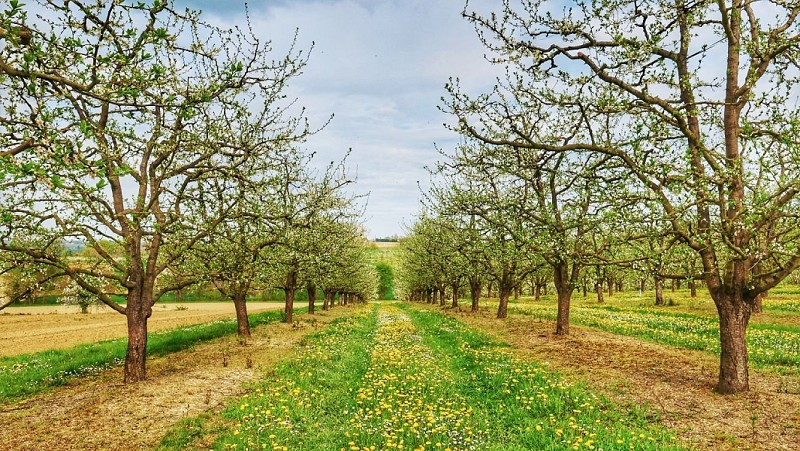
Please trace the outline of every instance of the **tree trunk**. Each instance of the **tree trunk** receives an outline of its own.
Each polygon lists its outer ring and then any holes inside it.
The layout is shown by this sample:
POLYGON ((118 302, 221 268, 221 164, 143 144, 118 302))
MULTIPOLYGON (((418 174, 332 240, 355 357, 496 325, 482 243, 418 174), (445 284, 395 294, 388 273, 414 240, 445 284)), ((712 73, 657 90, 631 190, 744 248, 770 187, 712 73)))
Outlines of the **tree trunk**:
POLYGON ((315 312, 316 291, 316 287, 313 283, 309 283, 307 287, 308 301, 308 314, 314 314, 315 312))
POLYGON ((534 300, 536 301, 540 301, 541 293, 541 286, 538 282, 536 285, 535 283, 534 294, 534 300))
POLYGON ((515 287, 513 291, 514 295, 514 300, 517 301, 519 300, 520 294, 520 290, 519 286, 517 287, 515 287))
POLYGON ((696 283, 694 279, 692 279, 687 283, 689 284, 690 292, 690 297, 695 298, 697 295, 696 283))
POLYGON ((664 306, 663 289, 663 279, 656 277, 655 280, 655 305, 660 306, 664 306))
POLYGON ((295 293, 295 288, 284 288, 285 298, 285 308, 284 310, 285 318, 284 322, 288 324, 292 324, 293 308, 295 293))
POLYGON ((457 283, 453 283, 451 289, 452 287, 452 307, 454 308, 458 307, 458 292, 459 284, 457 283))
POLYGON ((481 282, 479 278, 475 277, 470 279, 471 309, 472 312, 478 312, 479 308, 479 301, 482 288, 481 282))
POLYGON ((603 282, 599 280, 596 284, 597 302, 599 303, 603 303, 604 301, 604 289, 603 282))
POLYGON ((582 290, 583 298, 586 298, 588 294, 588 292, 587 288, 588 282, 582 284, 582 290))
POLYGON ((235 307, 237 322, 237 335, 242 338, 251 338, 251 333, 246 303, 246 293, 242 292, 243 293, 235 293, 232 299, 235 307))
POLYGON ((127 350, 124 367, 124 383, 135 383, 146 379, 146 352, 148 335, 147 322, 152 312, 150 304, 150 300, 137 290, 131 290, 127 296, 126 314, 128 334, 128 341, 127 350))
POLYGON ((613 296, 614 294, 615 282, 615 278, 613 275, 609 275, 607 278, 608 292, 608 296, 609 298, 613 296))
POLYGON ((558 308, 555 335, 569 335, 569 319, 571 295, 574 288, 570 281, 568 274, 568 267, 565 263, 553 265, 554 281, 558 299, 558 308))
POLYGON ((676 291, 676 281, 675 279, 671 279, 671 291, 674 292, 676 291))
POLYGON ((498 288, 499 288, 499 304, 497 314, 497 319, 502 319, 507 318, 508 312, 507 313, 509 299, 511 296, 513 290, 509 287, 504 285, 501 283, 498 288))
POLYGON ((721 350, 719 378, 716 391, 722 394, 730 394, 749 391, 748 357, 745 337, 750 314, 749 308, 744 301, 729 295, 716 300, 719 317, 721 350))
POLYGON ((755 313, 762 313, 763 311, 763 298, 767 296, 767 292, 762 292, 757 295, 754 300, 753 308, 752 312, 755 313))

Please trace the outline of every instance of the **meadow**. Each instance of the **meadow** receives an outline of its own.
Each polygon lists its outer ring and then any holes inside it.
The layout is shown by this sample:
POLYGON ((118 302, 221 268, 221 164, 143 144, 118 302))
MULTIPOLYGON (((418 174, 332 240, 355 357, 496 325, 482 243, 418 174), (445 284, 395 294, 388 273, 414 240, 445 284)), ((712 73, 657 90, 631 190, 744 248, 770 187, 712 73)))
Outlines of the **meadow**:
MULTIPOLYGON (((687 291, 680 290, 666 294, 667 303, 663 306, 656 306, 650 300, 649 293, 620 293, 599 303, 592 297, 577 297, 570 313, 570 320, 577 324, 667 345, 719 354, 719 327, 713 302, 706 296, 691 297, 687 291)), ((800 375, 800 313, 797 296, 786 292, 792 290, 785 288, 764 300, 764 311, 753 315, 748 329, 747 340, 750 362, 761 368, 766 368, 782 374, 800 375)), ((536 303, 531 298, 521 298, 510 307, 511 312, 544 320, 556 320, 556 301, 549 296, 536 303)))
MULTIPOLYGON (((300 314, 295 325, 280 324, 280 313, 266 311, 250 315, 256 330, 253 341, 236 343, 234 321, 224 319, 152 333, 149 350, 152 359, 191 362, 185 377, 176 369, 160 370, 146 383, 120 390, 109 387, 102 395, 105 403, 126 405, 150 384, 173 386, 175 378, 187 380, 216 372, 233 345, 241 355, 274 355, 268 363, 252 365, 252 357, 240 357, 239 365, 248 375, 237 389, 232 387, 210 399, 212 380, 156 404, 142 403, 142 412, 127 406, 125 414, 146 416, 169 411, 162 426, 142 435, 142 447, 163 449, 380 450, 551 450, 790 449, 800 436, 796 392, 800 359, 799 297, 790 290, 774 292, 764 303, 764 312, 753 316, 748 338, 755 387, 747 397, 722 397, 712 393, 711 373, 696 371, 714 363, 717 335, 713 303, 701 296, 693 298, 681 291, 667 292, 668 306, 651 306, 650 293, 618 293, 599 304, 594 297, 575 296, 571 316, 574 328, 570 337, 558 338, 550 334, 556 309, 551 295, 536 302, 526 296, 511 302, 508 321, 493 319, 496 300, 483 300, 481 312, 469 314, 468 309, 398 302, 374 302, 369 305, 342 307, 315 316, 300 314), (186 397, 206 393, 206 401, 181 415, 177 405, 186 397), (295 335, 293 341, 276 339, 287 332, 295 335)), ((13 412, 31 405, 46 406, 56 400, 80 411, 81 386, 94 387, 117 371, 126 346, 123 339, 86 343, 71 348, 5 357, 0 362, 0 424, 11 434, 23 428, 13 412)), ((43 407, 40 420, 54 437, 20 449, 37 449, 69 433, 70 422, 43 407)))

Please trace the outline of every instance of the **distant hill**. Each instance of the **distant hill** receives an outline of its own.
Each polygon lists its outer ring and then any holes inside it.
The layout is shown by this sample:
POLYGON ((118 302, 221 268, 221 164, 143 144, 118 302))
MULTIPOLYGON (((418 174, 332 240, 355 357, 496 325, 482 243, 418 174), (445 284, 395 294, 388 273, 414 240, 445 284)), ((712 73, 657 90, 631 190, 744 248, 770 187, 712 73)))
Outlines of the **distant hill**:
POLYGON ((69 254, 75 254, 83 250, 86 244, 84 241, 75 239, 70 240, 64 240, 64 247, 69 254))

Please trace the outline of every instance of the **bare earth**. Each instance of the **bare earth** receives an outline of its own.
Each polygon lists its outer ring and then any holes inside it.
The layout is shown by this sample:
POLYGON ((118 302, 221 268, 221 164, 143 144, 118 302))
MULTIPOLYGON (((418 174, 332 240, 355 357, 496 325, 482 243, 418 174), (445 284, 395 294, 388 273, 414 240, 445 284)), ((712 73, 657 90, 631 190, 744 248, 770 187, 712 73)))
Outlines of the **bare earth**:
POLYGON ((448 311, 466 323, 513 345, 522 357, 548 363, 552 369, 585 384, 623 406, 641 406, 652 412, 677 433, 681 443, 693 449, 724 450, 800 450, 800 380, 797 375, 783 376, 750 369, 751 392, 742 395, 722 396, 713 392, 718 370, 718 358, 709 353, 676 348, 587 328, 571 326, 568 338, 552 335, 555 324, 528 317, 511 315, 506 321, 496 320, 494 311, 481 310, 478 314, 468 313, 468 307, 448 311))
MULTIPOLYGON (((127 333, 125 316, 104 306, 93 307, 89 314, 81 314, 78 306, 35 306, 33 307, 10 307, 0 312, 0 357, 56 349, 68 348, 78 344, 89 343, 116 338, 125 337, 127 333)), ((156 305, 148 322, 148 330, 153 332, 188 325, 235 317, 233 302, 211 303, 161 304, 156 305)), ((283 303, 248 302, 248 313, 283 308, 283 303)))
POLYGON ((353 313, 353 307, 339 307, 331 311, 299 316, 295 324, 269 324, 254 329, 252 338, 245 346, 238 344, 235 337, 228 337, 163 357, 148 359, 148 380, 139 384, 123 385, 120 367, 92 378, 83 378, 69 385, 12 405, 0 406, 0 450, 84 450, 89 449, 120 450, 153 449, 169 428, 182 418, 221 409, 228 397, 247 393, 246 383, 255 380, 273 367, 276 362, 296 351, 296 346, 304 336, 318 330, 335 318, 353 313))

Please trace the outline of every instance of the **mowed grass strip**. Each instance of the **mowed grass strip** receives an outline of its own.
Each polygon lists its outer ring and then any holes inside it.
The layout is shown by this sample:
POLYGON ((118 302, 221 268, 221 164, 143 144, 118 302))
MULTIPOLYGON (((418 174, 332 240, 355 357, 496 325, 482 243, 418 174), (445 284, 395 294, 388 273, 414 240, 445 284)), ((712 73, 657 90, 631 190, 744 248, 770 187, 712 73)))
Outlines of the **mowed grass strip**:
MULTIPOLYGON (((577 324, 596 328, 619 334, 643 339, 657 343, 697 350, 704 350, 719 354, 719 324, 716 318, 685 313, 656 312, 647 310, 621 309, 617 307, 573 307, 570 312, 570 320, 577 324)), ((784 374, 797 374, 800 363, 800 328, 793 326, 758 324, 752 324, 748 327, 747 342, 750 362, 761 368, 767 367, 784 374)), ((509 308, 509 312, 536 317, 545 320, 556 320, 555 305, 517 305, 509 308)))
POLYGON ((584 388, 564 381, 556 374, 536 363, 519 359, 510 352, 507 345, 495 341, 452 318, 438 312, 418 309, 406 304, 403 308, 411 317, 425 338, 427 344, 447 356, 455 376, 453 385, 472 408, 472 418, 475 423, 485 425, 479 434, 482 442, 478 449, 503 450, 560 450, 564 449, 643 450, 661 450, 680 449, 671 433, 662 427, 647 421, 646 412, 623 410, 584 388))
MULTIPOLYGON (((0 403, 13 402, 66 383, 72 378, 90 375, 113 367, 123 361, 127 348, 127 339, 113 339, 90 344, 79 345, 68 349, 47 351, 0 358, 0 403)), ((161 356, 188 348, 198 343, 236 333, 236 320, 220 320, 211 322, 181 327, 166 331, 149 334, 147 350, 149 356, 161 356)), ((252 327, 281 320, 281 312, 276 311, 258 313, 249 316, 252 327)))
MULTIPOLYGON (((374 342, 377 307, 357 311, 354 315, 335 320, 327 328, 304 339, 297 351, 296 357, 278 365, 267 377, 253 387, 252 392, 231 404, 222 414, 230 426, 218 435, 213 449, 327 450, 344 448, 351 441, 345 436, 347 414, 356 408, 355 386, 364 376, 369 366, 369 352, 374 342)), ((176 430, 162 441, 162 449, 183 449, 192 445, 185 443, 175 444, 174 436, 198 436, 201 432, 176 430)))
POLYGON ((371 353, 371 364, 357 392, 357 410, 350 412, 350 425, 344 434, 350 439, 347 450, 433 449, 448 450, 471 450, 480 448, 485 421, 477 421, 473 416, 474 410, 464 395, 459 392, 447 356, 428 347, 408 315, 395 306, 383 306, 379 314, 374 348, 371 353))
MULTIPOLYGON (((496 342, 439 312, 421 311, 409 306, 380 305, 370 314, 344 319, 308 339, 295 358, 280 365, 248 395, 235 401, 223 413, 230 427, 217 438, 214 449, 331 450, 505 450, 554 449, 655 450, 679 449, 668 430, 650 423, 643 412, 622 410, 579 386, 569 384, 544 367, 514 357, 506 345, 496 342)), ((190 447, 191 443, 164 439, 163 448, 190 447)), ((187 426, 185 433, 175 433, 172 438, 203 435, 187 426)))

